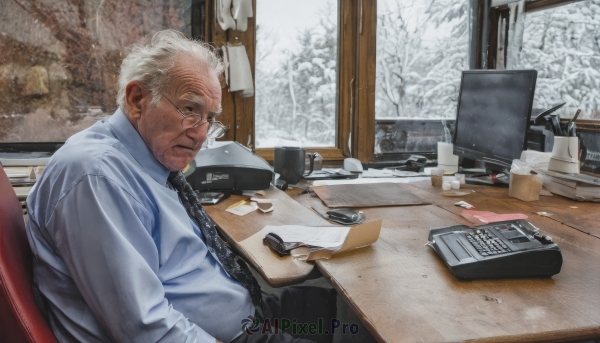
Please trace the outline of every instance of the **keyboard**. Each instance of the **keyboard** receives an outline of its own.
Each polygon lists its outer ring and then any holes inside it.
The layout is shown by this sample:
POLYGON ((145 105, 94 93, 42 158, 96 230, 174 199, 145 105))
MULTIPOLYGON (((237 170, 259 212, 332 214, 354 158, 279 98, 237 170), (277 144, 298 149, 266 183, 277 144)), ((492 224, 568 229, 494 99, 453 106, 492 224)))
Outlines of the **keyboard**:
POLYGON ((466 279, 479 279, 525 277, 547 277, 559 273, 562 265, 562 255, 560 249, 549 236, 541 234, 540 230, 525 220, 512 220, 473 227, 458 225, 430 229, 428 245, 433 248, 456 277, 466 279))
POLYGON ((496 255, 510 252, 511 250, 505 243, 493 234, 492 234, 490 230, 480 229, 482 230, 477 230, 473 233, 466 232, 465 235, 467 239, 476 250, 483 256, 496 255))

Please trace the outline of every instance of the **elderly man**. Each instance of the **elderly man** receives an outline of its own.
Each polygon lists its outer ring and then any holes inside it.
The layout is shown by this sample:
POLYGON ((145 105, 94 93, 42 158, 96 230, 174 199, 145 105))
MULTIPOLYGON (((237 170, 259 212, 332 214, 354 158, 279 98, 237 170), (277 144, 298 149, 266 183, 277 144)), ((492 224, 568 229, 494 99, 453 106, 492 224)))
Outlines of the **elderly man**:
POLYGON ((213 223, 199 204, 195 194, 180 172, 195 156, 208 136, 218 137, 223 131, 222 125, 213 120, 220 111, 221 91, 219 76, 223 69, 222 63, 208 46, 188 39, 176 31, 163 31, 156 34, 149 46, 136 46, 123 62, 119 79, 118 109, 110 119, 100 122, 70 138, 54 156, 28 198, 28 236, 34 255, 34 278, 41 305, 59 342, 216 342, 309 342, 298 337, 319 341, 331 341, 331 335, 288 335, 264 326, 256 327, 255 318, 286 319, 301 323, 323 318, 326 329, 335 312, 335 293, 321 288, 288 288, 274 295, 264 294, 243 261, 229 249, 217 235, 213 223))

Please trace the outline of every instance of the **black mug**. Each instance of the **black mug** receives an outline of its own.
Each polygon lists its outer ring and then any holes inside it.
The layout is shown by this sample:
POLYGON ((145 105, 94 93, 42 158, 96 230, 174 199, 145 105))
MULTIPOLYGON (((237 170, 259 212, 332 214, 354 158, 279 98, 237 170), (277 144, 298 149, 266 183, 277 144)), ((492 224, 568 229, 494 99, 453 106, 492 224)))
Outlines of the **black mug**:
POLYGON ((297 147, 280 147, 274 149, 274 172, 280 174, 280 179, 285 181, 289 184, 297 184, 303 176, 307 176, 311 174, 313 170, 314 160, 317 154, 306 154, 305 149, 297 147), (305 157, 308 155, 310 159, 310 165, 308 173, 304 175, 305 169, 305 157))

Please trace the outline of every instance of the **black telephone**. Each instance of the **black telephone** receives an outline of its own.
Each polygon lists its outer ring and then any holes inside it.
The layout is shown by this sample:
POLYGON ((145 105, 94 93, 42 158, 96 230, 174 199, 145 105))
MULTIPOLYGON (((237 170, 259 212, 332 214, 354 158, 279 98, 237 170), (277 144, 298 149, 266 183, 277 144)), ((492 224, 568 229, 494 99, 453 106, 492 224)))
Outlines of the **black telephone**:
POLYGON ((430 229, 428 245, 435 250, 456 277, 467 279, 481 279, 523 277, 548 277, 559 273, 562 265, 562 255, 560 249, 549 236, 541 235, 536 227, 524 220, 512 220, 471 227, 460 225, 430 229))

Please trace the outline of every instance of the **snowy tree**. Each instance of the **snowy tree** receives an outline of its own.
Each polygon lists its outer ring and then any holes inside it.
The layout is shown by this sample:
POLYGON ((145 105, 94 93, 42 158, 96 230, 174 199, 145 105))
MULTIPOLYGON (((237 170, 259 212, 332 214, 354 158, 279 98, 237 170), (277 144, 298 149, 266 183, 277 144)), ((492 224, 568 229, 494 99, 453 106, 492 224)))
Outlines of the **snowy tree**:
POLYGON ((411 1, 390 0, 382 2, 378 11, 377 52, 376 116, 382 117, 454 118, 456 111, 456 105, 461 73, 467 66, 468 38, 468 2, 447 0, 411 1))
POLYGON ((546 109, 562 102, 568 103, 562 110, 564 116, 571 117, 578 108, 582 109, 581 119, 600 119, 600 0, 588 0, 586 1, 537 12, 529 13, 526 18, 523 42, 523 49, 515 69, 536 69, 538 73, 534 103, 534 108, 546 109))
POLYGON ((306 146, 335 146, 336 105, 337 49, 337 24, 332 17, 330 8, 326 8, 317 26, 300 31, 297 36, 295 50, 273 51, 268 49, 277 45, 277 41, 259 26, 257 30, 256 98, 256 138, 258 147, 285 144, 290 141, 300 142, 306 146), (279 62, 273 65, 271 55, 277 54, 279 62))

